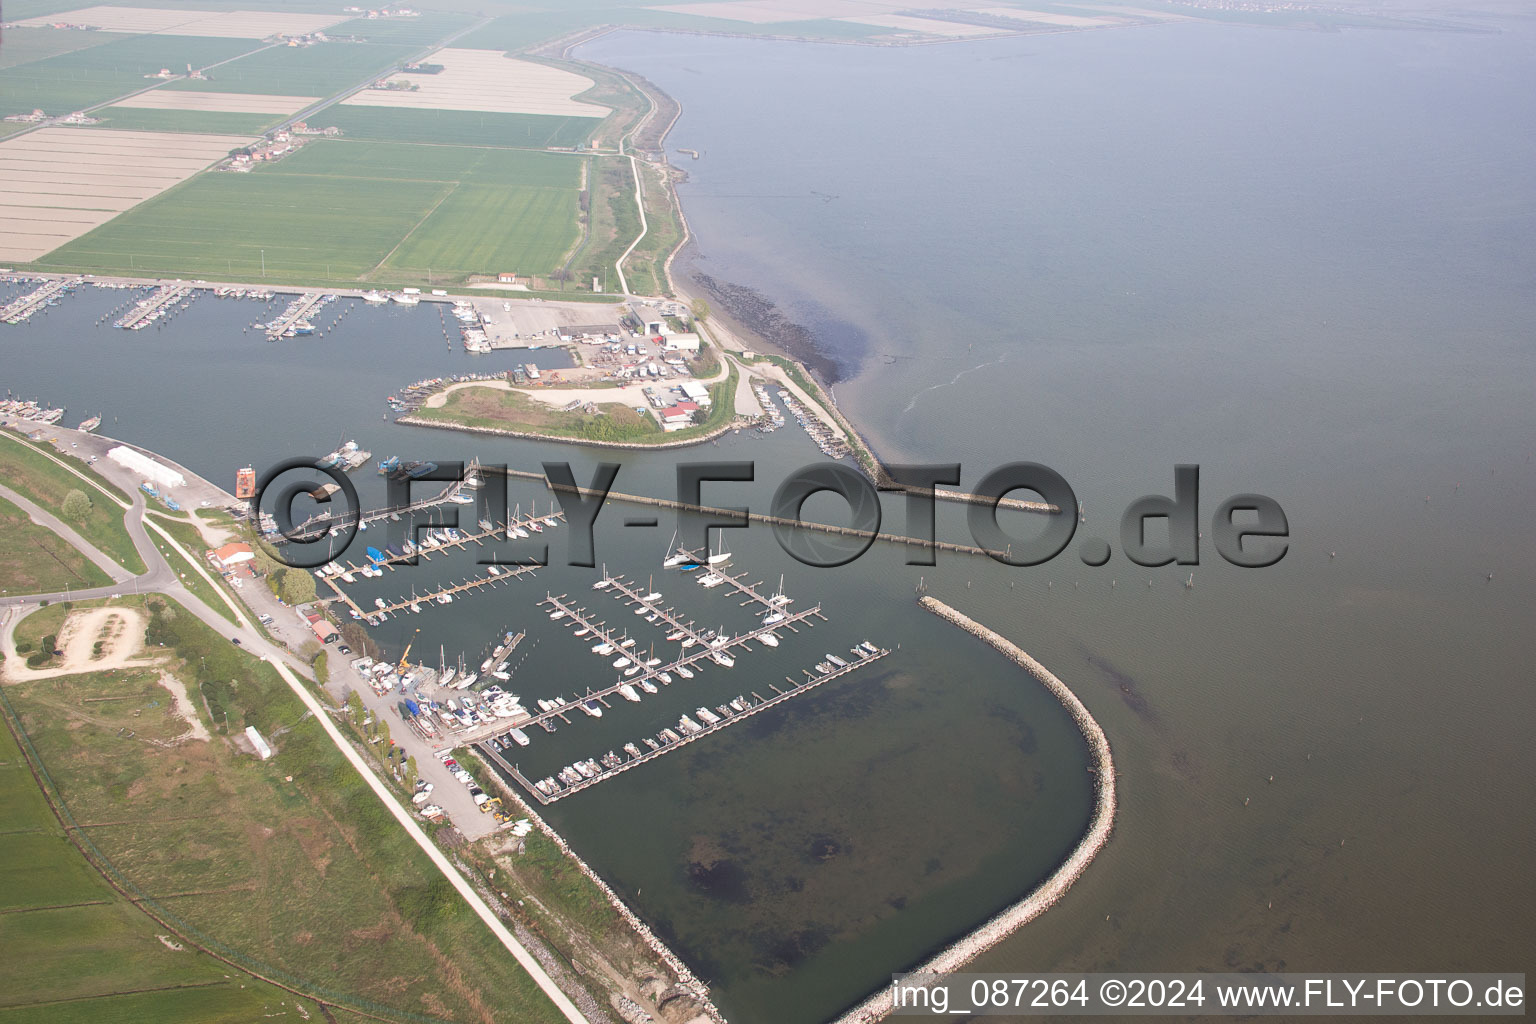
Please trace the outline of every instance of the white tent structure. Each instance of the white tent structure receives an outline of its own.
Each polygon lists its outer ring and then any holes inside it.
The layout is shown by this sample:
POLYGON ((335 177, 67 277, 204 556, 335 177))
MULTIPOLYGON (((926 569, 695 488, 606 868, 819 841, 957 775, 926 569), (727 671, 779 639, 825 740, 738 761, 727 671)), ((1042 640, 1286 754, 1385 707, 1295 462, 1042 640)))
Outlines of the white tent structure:
POLYGON ((126 446, 117 446, 108 451, 108 458, 147 480, 163 488, 175 488, 183 486, 186 482, 183 474, 148 457, 126 446))
POLYGON ((247 737, 261 760, 269 759, 272 755, 272 750, 254 726, 247 726, 245 732, 247 737))

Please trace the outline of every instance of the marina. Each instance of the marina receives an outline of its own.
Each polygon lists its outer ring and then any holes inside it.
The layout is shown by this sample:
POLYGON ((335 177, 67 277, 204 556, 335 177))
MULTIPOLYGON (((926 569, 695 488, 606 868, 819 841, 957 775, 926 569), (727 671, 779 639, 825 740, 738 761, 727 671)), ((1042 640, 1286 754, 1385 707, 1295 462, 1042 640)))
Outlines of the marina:
MULTIPOLYGON (((569 724, 569 715, 591 702, 603 708, 609 707, 608 699, 622 692, 624 687, 656 680, 668 686, 673 675, 688 679, 711 663, 727 668, 736 664, 730 652, 751 651, 750 643, 781 627, 790 628, 802 623, 810 625, 812 619, 826 620, 818 604, 778 623, 757 628, 732 636, 698 634, 699 639, 680 648, 679 656, 667 664, 656 658, 643 659, 627 654, 632 647, 638 656, 638 641, 625 633, 608 628, 605 622, 590 617, 585 609, 570 603, 566 595, 548 595, 540 604, 551 609, 550 616, 553 621, 567 620, 581 632, 582 639, 594 639, 593 653, 605 658, 618 655, 614 668, 625 670, 611 686, 598 690, 589 690, 572 701, 566 701, 535 716, 530 724, 541 726, 555 718, 569 724), (687 653, 693 646, 699 650, 687 653)), ((590 706, 588 714, 599 709, 590 706)))
POLYGON ((73 277, 45 279, 37 289, 12 301, 0 309, 0 322, 12 325, 20 324, 48 306, 56 304, 61 297, 74 289, 83 279, 77 275, 73 277))
POLYGON ((275 341, 281 338, 315 333, 315 328, 309 321, 310 316, 323 304, 334 301, 338 297, 334 294, 314 292, 302 294, 295 298, 278 318, 266 324, 264 328, 268 341, 275 341))
MULTIPOLYGON (((450 481, 438 494, 405 505, 388 507, 358 514, 356 521, 359 527, 365 529, 372 524, 431 509, 448 503, 464 503, 460 499, 465 489, 477 487, 481 469, 478 458, 467 464, 462 479, 450 481)), ((335 515, 330 510, 312 516, 285 533, 269 532, 266 539, 273 543, 286 543, 292 540, 311 541, 327 532, 349 528, 353 522, 352 514, 345 512, 335 515)), ((547 519, 564 520, 564 511, 552 511, 549 515, 527 517, 542 522, 547 519)), ((364 461, 370 456, 365 452, 364 461)), ((520 523, 512 523, 515 529, 520 523)), ((397 459, 394 467, 400 466, 397 459)))
POLYGON ((557 525, 563 520, 563 513, 552 512, 543 516, 512 517, 507 523, 497 525, 484 520, 478 533, 466 533, 454 528, 419 527, 424 533, 421 543, 406 542, 381 549, 369 546, 364 564, 332 562, 315 573, 330 588, 335 596, 323 599, 328 602, 340 601, 350 609, 354 618, 375 624, 385 616, 404 611, 419 612, 424 603, 448 604, 459 594, 473 592, 500 582, 509 582, 534 573, 540 565, 489 564, 485 575, 392 602, 382 601, 373 609, 363 609, 343 589, 340 582, 352 582, 358 576, 375 576, 402 563, 415 565, 418 558, 430 561, 434 552, 444 552, 518 535, 533 527, 540 530, 557 525))
POLYGON ((478 751, 543 805, 548 805, 587 789, 791 699, 834 679, 847 675, 888 655, 891 651, 869 645, 873 650, 855 648, 863 655, 834 671, 818 674, 802 669, 804 679, 798 682, 786 676, 787 687, 771 686, 773 696, 763 697, 754 692, 752 702, 740 697, 716 708, 714 713, 702 708, 697 713, 706 724, 699 725, 688 715, 683 715, 677 728, 661 729, 655 748, 643 751, 628 743, 623 758, 611 750, 599 760, 589 759, 565 769, 558 775, 532 782, 502 756, 505 748, 492 741, 482 741, 474 745, 478 751), (570 772, 584 768, 573 778, 570 772))
POLYGON ((179 303, 184 305, 189 303, 194 290, 192 286, 178 283, 162 285, 146 298, 138 300, 124 315, 114 321, 113 326, 129 330, 142 330, 164 317, 179 303))

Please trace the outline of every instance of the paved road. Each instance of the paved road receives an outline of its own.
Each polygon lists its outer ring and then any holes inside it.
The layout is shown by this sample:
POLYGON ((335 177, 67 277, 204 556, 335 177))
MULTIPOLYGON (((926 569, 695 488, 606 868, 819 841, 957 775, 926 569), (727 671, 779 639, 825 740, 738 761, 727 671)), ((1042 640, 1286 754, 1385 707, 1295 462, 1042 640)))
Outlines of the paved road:
POLYGON ((117 583, 127 582, 133 578, 133 574, 91 545, 73 529, 45 509, 7 487, 0 485, 0 495, 26 512, 33 521, 53 531, 84 554, 99 568, 105 572, 117 583))

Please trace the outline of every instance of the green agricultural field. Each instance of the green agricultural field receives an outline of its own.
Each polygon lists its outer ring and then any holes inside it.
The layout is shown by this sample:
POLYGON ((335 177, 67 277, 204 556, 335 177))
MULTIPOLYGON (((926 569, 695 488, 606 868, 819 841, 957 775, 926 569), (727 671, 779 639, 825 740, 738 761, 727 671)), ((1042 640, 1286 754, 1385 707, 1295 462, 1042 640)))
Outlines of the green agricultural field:
POLYGON ((583 145, 601 123, 601 118, 448 110, 435 110, 338 105, 326 109, 315 121, 320 126, 334 125, 342 129, 348 138, 394 141, 530 148, 573 148, 583 145))
POLYGON ((165 68, 182 71, 188 62, 198 67, 235 57, 262 45, 254 40, 164 36, 123 36, 101 44, 0 70, 0 116, 41 108, 51 114, 83 109, 154 85, 156 81, 143 77, 165 68))
POLYGON ((312 143, 293 156, 255 171, 256 176, 297 175, 352 177, 460 183, 464 184, 575 189, 579 185, 580 160, 567 155, 479 147, 418 145, 326 140, 312 143))
POLYGON ((125 38, 121 33, 61 31, 44 28, 17 28, 6 30, 3 44, 0 48, 0 70, 62 54, 69 53, 125 38))
POLYGON ((498 17, 488 25, 469 34, 454 45, 468 47, 513 50, 527 49, 592 25, 605 24, 642 28, 661 28, 732 35, 769 35, 811 39, 845 40, 895 34, 898 30, 833 20, 755 23, 650 9, 646 3, 620 4, 608 2, 587 5, 563 4, 561 10, 498 17))
POLYGON ((56 464, 24 440, 6 432, 0 435, 0 476, 10 488, 59 516, 65 498, 71 490, 80 490, 91 499, 91 510, 84 520, 70 524, 83 538, 133 573, 144 573, 145 567, 134 548, 123 520, 123 510, 102 493, 56 464))
MULTIPOLYGON (((170 921, 186 942, 213 949, 243 967, 329 1001, 389 1020, 504 1020, 527 1024, 554 1024, 562 1018, 412 842, 275 672, 166 599, 149 597, 151 643, 164 643, 171 671, 230 734, 252 724, 270 738, 277 753, 264 763, 220 738, 164 744, 186 728, 150 671, 102 673, 7 686, 3 694, 50 776, 71 821, 92 826, 74 833, 147 910, 170 921)), ((81 938, 82 954, 63 956, 80 981, 98 985, 117 963, 93 945, 103 940, 93 934, 81 938)), ((8 995, 46 992, 49 963, 20 972, 7 961, 8 995)), ((161 957, 162 945, 142 942, 141 955, 161 957)), ((46 950, 64 945, 43 937, 35 945, 46 950)), ((13 948, 0 929, 0 956, 13 948)), ((63 893, 68 879, 47 882, 63 893)))
POLYGON ((10 594, 43 593, 106 585, 112 581, 104 572, 67 542, 47 528, 34 524, 26 513, 10 502, 0 497, 0 589, 10 594))
POLYGON ((424 47, 473 23, 474 17, 464 14, 441 12, 423 12, 420 17, 407 19, 357 19, 341 23, 327 30, 327 35, 337 39, 352 37, 369 43, 397 43, 424 47))
POLYGON ((454 147, 317 139, 290 157, 245 175, 221 172, 202 175, 126 213, 34 263, 39 268, 259 279, 263 250, 268 277, 323 281, 357 280, 410 283, 427 272, 450 277, 512 269, 541 276, 557 270, 577 238, 581 157, 485 147, 454 147))
POLYGON ((95 112, 93 116, 101 120, 101 124, 93 127, 102 129, 256 136, 283 120, 283 115, 274 114, 207 111, 182 111, 150 108, 110 107, 95 112))
POLYGON ((166 88, 205 91, 324 97, 363 83, 421 48, 413 45, 330 42, 308 47, 276 47, 264 49, 210 71, 208 80, 171 82, 166 88))
POLYGON ((455 275, 496 272, 503 269, 543 275, 560 267, 577 236, 575 192, 542 188, 460 185, 385 262, 386 268, 401 271, 426 271, 455 275))
POLYGON ((136 274, 159 273, 259 281, 263 270, 274 279, 345 280, 361 278, 380 263, 400 241, 454 187, 448 184, 339 177, 309 177, 221 173, 207 173, 127 212, 34 263, 38 268, 136 274))
POLYGON ((584 10, 573 8, 577 5, 562 5, 565 9, 524 13, 500 17, 456 41, 455 45, 461 47, 513 51, 525 49, 546 41, 577 31, 588 26, 609 22, 624 23, 630 11, 608 11, 605 5, 584 10))

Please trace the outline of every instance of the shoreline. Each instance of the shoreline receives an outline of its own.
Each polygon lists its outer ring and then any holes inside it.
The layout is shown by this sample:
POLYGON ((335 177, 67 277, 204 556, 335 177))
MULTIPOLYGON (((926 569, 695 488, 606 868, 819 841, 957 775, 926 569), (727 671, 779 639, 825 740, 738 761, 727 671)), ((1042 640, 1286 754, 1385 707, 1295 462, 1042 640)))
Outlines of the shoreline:
MULTIPOLYGON (((1101 727, 1075 694, 1044 665, 1003 636, 933 597, 923 596, 919 602, 920 606, 991 645, 1034 677, 1060 701, 1076 723, 1088 745, 1095 777, 1095 806, 1087 828, 1080 842, 1051 875, 1024 898, 1010 905, 926 961, 903 974, 948 974, 956 971, 1001 942, 1054 906, 1080 877, 1112 835, 1116 808, 1115 771, 1109 743, 1101 727)), ((858 1005, 840 1015, 831 1024, 870 1024, 888 1017, 894 1009, 890 986, 883 986, 858 1005)))

